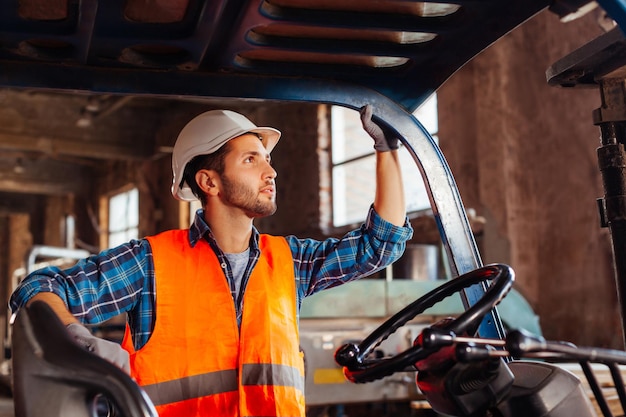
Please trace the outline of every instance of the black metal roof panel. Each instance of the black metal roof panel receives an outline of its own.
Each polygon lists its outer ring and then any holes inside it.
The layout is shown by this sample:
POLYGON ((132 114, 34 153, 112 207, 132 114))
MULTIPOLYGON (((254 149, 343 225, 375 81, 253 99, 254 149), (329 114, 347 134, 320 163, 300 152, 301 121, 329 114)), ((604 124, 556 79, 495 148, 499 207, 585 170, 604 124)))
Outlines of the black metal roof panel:
MULTIPOLYGON (((549 5, 549 0, 447 0, 429 1, 391 0, 225 0, 218 1, 186 0, 148 2, 137 0, 77 1, 7 0, 0 2, 0 86, 95 91, 126 94, 224 96, 282 99, 281 86, 302 84, 304 90, 346 84, 369 88, 390 98, 409 110, 414 109, 462 65, 510 30, 549 5)), ((561 7, 584 2, 570 1, 558 3, 561 7)))

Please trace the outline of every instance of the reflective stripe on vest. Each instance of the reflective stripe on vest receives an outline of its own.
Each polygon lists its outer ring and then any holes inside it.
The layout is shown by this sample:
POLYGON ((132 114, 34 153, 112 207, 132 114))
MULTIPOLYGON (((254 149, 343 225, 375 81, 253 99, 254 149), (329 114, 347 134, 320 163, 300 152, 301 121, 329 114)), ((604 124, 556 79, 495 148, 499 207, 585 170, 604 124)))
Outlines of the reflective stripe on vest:
POLYGON ((237 379, 237 370, 226 370, 200 375, 196 375, 180 379, 167 381, 159 383, 148 385, 142 387, 155 406, 187 400, 212 395, 238 390, 237 379))
POLYGON ((242 323, 238 329, 234 304, 229 287, 217 257, 205 240, 200 240, 194 248, 189 247, 187 230, 165 232, 149 238, 154 258, 156 294, 156 317, 154 330, 146 345, 135 353, 128 331, 123 345, 131 355, 131 373, 153 401, 161 417, 175 417, 304 416, 304 369, 302 355, 299 351, 295 278, 292 254, 285 238, 260 235, 261 255, 249 278, 244 294, 242 323))
MULTIPOLYGON (((143 388, 153 402, 155 406, 175 402, 237 390, 237 370, 227 370, 183 378, 145 386, 143 388)), ((302 378, 298 370, 291 367, 269 364, 244 364, 242 371, 242 385, 268 385, 289 386, 304 392, 304 386, 302 378)))

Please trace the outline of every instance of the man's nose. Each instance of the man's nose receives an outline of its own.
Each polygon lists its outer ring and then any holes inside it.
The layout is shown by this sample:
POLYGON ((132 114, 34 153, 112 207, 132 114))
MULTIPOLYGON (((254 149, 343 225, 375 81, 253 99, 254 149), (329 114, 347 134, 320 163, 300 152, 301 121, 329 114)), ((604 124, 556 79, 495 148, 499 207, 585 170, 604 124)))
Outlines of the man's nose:
POLYGON ((268 178, 273 179, 277 177, 277 172, 269 162, 266 162, 267 166, 266 171, 264 175, 265 178, 268 178))

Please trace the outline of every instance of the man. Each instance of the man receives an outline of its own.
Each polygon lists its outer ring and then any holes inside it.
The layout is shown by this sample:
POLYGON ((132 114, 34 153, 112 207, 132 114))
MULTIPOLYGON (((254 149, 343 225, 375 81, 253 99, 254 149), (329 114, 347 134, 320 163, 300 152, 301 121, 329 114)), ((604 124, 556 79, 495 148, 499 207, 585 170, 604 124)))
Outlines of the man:
POLYGON ((302 299, 318 291, 366 276, 387 266, 401 255, 412 231, 406 219, 404 197, 397 151, 397 139, 387 140, 381 128, 372 122, 369 105, 362 110, 363 127, 374 138, 376 153, 376 196, 365 225, 339 239, 318 240, 260 235, 253 225, 253 219, 270 215, 276 211, 276 174, 269 155, 281 136, 274 128, 258 127, 239 113, 221 110, 205 112, 188 123, 180 133, 173 150, 173 196, 183 200, 200 199, 202 206, 189 230, 173 230, 118 246, 90 257, 65 270, 49 268, 31 273, 13 294, 10 303, 14 311, 32 300, 42 300, 52 307, 79 344, 130 372, 150 397, 161 416, 304 416, 304 372, 298 337, 298 313, 302 299), (83 325, 99 323, 125 311, 128 315, 127 331, 122 345, 94 337, 83 325))

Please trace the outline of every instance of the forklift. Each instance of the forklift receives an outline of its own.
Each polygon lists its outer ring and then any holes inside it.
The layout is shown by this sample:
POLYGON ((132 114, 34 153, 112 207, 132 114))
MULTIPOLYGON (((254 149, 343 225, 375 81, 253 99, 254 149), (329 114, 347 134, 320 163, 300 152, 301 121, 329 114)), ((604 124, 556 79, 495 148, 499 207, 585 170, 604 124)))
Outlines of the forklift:
MULTIPOLYGON (((9 62, 8 68, 22 70, 17 80, 5 79, 3 84, 28 85, 39 88, 155 95, 169 95, 324 103, 356 110, 370 103, 375 120, 396 134, 417 165, 426 187, 452 278, 396 312, 360 340, 347 342, 334 351, 334 359, 347 379, 358 387, 401 373, 415 376, 415 385, 435 413, 456 416, 598 416, 577 378, 554 362, 579 362, 603 417, 613 415, 594 372, 598 363, 608 367, 622 406, 626 413, 626 394, 620 366, 626 364, 626 352, 550 341, 522 329, 505 329, 498 308, 511 292, 516 273, 506 264, 483 265, 458 189, 440 148, 412 112, 444 83, 456 70, 501 37, 546 7, 563 18, 583 13, 596 3, 583 0, 514 0, 456 1, 450 4, 423 3, 433 19, 424 25, 423 31, 447 33, 436 47, 402 51, 412 62, 430 65, 433 70, 416 79, 418 65, 402 67, 407 61, 388 60, 361 71, 341 71, 332 65, 305 65, 285 59, 277 66, 271 62, 273 47, 297 47, 269 30, 273 21, 286 21, 305 30, 320 21, 335 27, 337 34, 353 24, 352 29, 364 30, 376 24, 399 30, 412 22, 401 13, 381 17, 373 2, 358 20, 348 20, 344 10, 309 11, 294 4, 259 0, 221 1, 219 13, 207 3, 199 2, 221 19, 212 20, 209 13, 200 14, 195 34, 187 40, 191 59, 203 64, 186 66, 158 63, 141 69, 115 66, 89 59, 76 66, 46 64, 50 75, 44 82, 26 62, 9 62), (402 352, 380 356, 380 346, 404 327, 454 294, 460 294, 463 311, 454 318, 446 318, 420 328, 410 346, 402 352), (201 37, 212 25, 223 45, 223 51, 208 50, 201 37), (154 71, 160 65, 170 71, 154 71), (209 57, 221 58, 209 63, 209 57)), ((148 396, 121 370, 77 346, 65 333, 61 324, 44 304, 35 303, 19 312, 13 326, 13 383, 16 417, 117 415, 128 417, 158 416, 148 396)), ((548 84, 563 87, 598 87, 603 102, 592 118, 603 134, 597 157, 604 184, 604 197, 597 201, 602 226, 609 229, 613 246, 617 290, 621 307, 622 327, 626 329, 626 262, 621 255, 626 244, 626 185, 624 67, 626 63, 626 6, 621 0, 605 0, 597 2, 617 24, 614 29, 560 60, 548 69, 548 84)), ((88 48, 84 34, 98 47, 97 25, 115 21, 114 6, 81 1, 74 17, 82 24, 76 33, 77 47, 88 48)), ((365 55, 390 56, 399 51, 386 49, 379 39, 357 47, 365 55)), ((343 44, 327 41, 301 44, 315 58, 343 44)), ((128 54, 126 64, 145 65, 147 60, 128 54)), ((393 5, 401 8, 414 2, 406 1, 393 5)))

